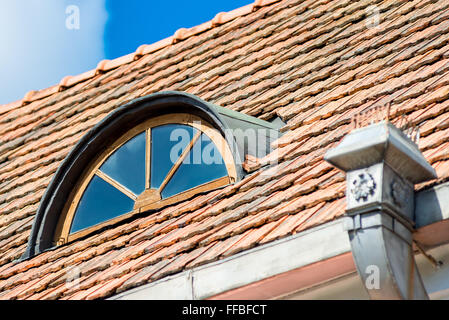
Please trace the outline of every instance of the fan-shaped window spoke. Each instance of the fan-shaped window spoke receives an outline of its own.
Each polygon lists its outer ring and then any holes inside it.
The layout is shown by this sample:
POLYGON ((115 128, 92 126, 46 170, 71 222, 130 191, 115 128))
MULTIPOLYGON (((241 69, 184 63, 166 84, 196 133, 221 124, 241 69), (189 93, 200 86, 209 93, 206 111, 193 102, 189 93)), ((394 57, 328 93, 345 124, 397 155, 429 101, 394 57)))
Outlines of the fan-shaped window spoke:
POLYGON ((177 162, 178 166, 174 168, 174 174, 167 179, 167 184, 165 185, 161 194, 164 199, 189 189, 202 185, 206 183, 227 176, 227 171, 223 160, 218 150, 207 135, 202 134, 197 136, 197 138, 194 142, 188 153, 182 160, 177 162))
POLYGON ((151 129, 151 153, 153 156, 151 159, 151 188, 157 189, 164 183, 167 176, 172 169, 183 152, 189 145, 194 136, 199 131, 191 126, 175 124, 169 124, 156 127, 151 129))
POLYGON ((94 176, 86 189, 77 209, 70 231, 73 233, 105 221, 116 217, 133 209, 134 201, 108 183, 97 176, 94 176))

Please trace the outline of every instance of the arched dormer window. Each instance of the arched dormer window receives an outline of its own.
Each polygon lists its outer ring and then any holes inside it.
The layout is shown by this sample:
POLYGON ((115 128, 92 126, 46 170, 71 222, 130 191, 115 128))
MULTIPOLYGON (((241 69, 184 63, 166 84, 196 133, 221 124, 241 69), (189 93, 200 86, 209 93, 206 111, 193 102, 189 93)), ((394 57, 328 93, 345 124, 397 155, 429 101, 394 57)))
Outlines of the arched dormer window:
POLYGON ((180 92, 162 92, 134 100, 116 109, 85 134, 60 165, 42 198, 34 220, 27 248, 23 258, 27 258, 46 249, 72 241, 97 231, 117 224, 141 214, 147 215, 162 208, 238 181, 244 176, 242 164, 247 154, 260 157, 271 151, 270 145, 279 135, 277 125, 208 103, 192 95, 180 92))
POLYGON ((198 116, 182 113, 173 113, 152 118, 129 130, 98 156, 85 173, 74 190, 59 221, 54 241, 58 243, 63 243, 83 236, 106 225, 117 222, 137 213, 162 207, 189 198, 193 195, 232 183, 236 180, 237 174, 231 150, 219 131, 198 116))

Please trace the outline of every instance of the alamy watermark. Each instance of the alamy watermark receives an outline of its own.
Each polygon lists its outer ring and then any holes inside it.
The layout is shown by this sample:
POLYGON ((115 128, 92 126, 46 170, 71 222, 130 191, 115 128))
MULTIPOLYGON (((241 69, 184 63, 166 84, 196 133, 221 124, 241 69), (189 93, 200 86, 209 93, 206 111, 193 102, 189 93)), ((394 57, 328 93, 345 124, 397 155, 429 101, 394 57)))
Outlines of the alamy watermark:
POLYGON ((369 265, 368 267, 367 265, 365 272, 368 276, 365 280, 365 285, 367 289, 372 290, 374 289, 379 290, 380 288, 380 271, 378 266, 374 265, 369 265))
POLYGON ((365 23, 366 27, 369 29, 376 28, 379 26, 380 22, 380 10, 378 6, 374 5, 371 5, 367 7, 366 6, 365 11, 366 16, 365 23))
POLYGON ((67 271, 66 282, 65 284, 66 288, 67 289, 78 289, 80 281, 79 278, 80 280, 81 271, 79 267, 76 266, 71 268, 67 271))
POLYGON ((80 10, 78 6, 76 5, 68 5, 65 10, 66 17, 65 21, 65 25, 68 30, 79 30, 80 28, 80 10))

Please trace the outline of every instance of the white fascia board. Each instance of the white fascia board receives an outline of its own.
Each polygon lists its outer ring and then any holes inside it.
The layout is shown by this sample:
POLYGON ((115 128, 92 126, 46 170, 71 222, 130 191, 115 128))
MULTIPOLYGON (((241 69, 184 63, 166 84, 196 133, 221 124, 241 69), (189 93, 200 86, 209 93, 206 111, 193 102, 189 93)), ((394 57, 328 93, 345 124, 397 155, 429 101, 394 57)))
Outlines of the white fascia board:
POLYGON ((242 287, 267 278, 343 254, 351 251, 348 235, 344 228, 344 217, 337 220, 321 225, 297 234, 250 249, 224 259, 185 271, 121 293, 110 298, 115 299, 151 300, 164 299, 180 300, 191 299, 205 299, 233 289, 242 287))

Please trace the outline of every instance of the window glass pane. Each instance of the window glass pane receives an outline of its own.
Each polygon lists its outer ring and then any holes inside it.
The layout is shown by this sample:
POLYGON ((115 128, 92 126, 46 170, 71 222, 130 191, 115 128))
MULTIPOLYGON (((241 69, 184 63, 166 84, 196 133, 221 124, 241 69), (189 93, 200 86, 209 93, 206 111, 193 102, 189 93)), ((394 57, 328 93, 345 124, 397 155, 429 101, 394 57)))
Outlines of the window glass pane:
POLYGON ((188 144, 189 144, 197 130, 191 126, 175 124, 168 124, 152 128, 151 134, 151 184, 151 188, 157 189, 161 184, 174 164, 188 144))
POLYGON ((221 155, 216 147, 206 134, 202 134, 171 179, 161 193, 163 199, 208 182, 222 177, 227 176, 227 170, 221 155))
POLYGON ((142 133, 134 137, 128 141, 113 153, 100 168, 100 170, 130 190, 137 195, 143 192, 145 188, 145 132, 142 133))
POLYGON ((73 220, 70 233, 76 232, 113 218, 133 210, 134 201, 106 182, 97 176, 94 176, 85 191, 80 201, 73 220))

